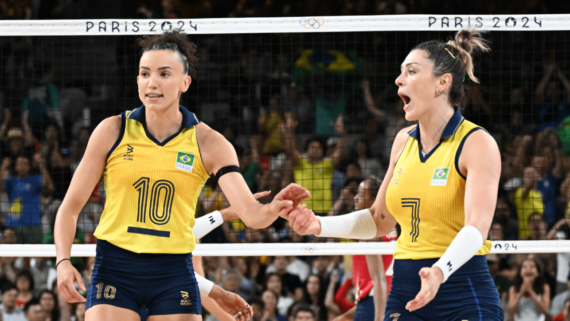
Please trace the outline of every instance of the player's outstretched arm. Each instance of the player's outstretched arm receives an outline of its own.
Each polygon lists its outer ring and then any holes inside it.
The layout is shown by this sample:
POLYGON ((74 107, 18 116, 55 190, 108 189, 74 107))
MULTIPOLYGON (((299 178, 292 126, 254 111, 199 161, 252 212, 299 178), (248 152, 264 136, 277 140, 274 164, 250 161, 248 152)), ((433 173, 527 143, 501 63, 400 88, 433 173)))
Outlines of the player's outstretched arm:
POLYGON ((441 284, 447 280, 449 276, 471 259, 483 246, 490 228, 496 205, 501 168, 500 152, 494 139, 486 132, 482 130, 478 130, 470 135, 466 141, 462 152, 459 158, 459 169, 466 178, 465 205, 465 225, 459 232, 443 255, 431 268, 424 268, 419 272, 422 280, 422 287, 416 298, 408 303, 406 308, 411 311, 416 310, 424 306, 434 298, 441 284))
MULTIPOLYGON (((247 226, 258 229, 267 227, 278 218, 278 216, 286 217, 291 210, 304 199, 310 197, 309 191, 296 184, 291 184, 277 194, 272 203, 263 205, 254 198, 240 172, 229 172, 219 177, 218 183, 233 208, 239 217, 247 226)), ((215 174, 229 166, 235 166, 239 167, 238 159, 234 148, 223 136, 202 123, 196 126, 198 140, 203 162, 206 169, 210 174, 215 174)))
POLYGON ((393 176, 395 165, 409 137, 408 132, 411 128, 405 128, 399 132, 394 141, 391 154, 390 164, 374 203, 371 208, 354 212, 344 215, 324 217, 318 217, 309 209, 302 205, 295 208, 291 213, 289 217, 290 224, 296 232, 302 235, 316 235, 320 237, 329 237, 359 239, 370 239, 389 234, 394 228, 397 223, 395 219, 390 213, 386 205, 386 193, 393 176))
POLYGON ((85 298, 80 295, 75 288, 74 282, 78 283, 81 289, 86 290, 79 273, 71 264, 69 260, 61 260, 70 258, 71 247, 75 237, 78 215, 92 193, 102 174, 107 160, 107 155, 119 136, 121 125, 121 120, 119 116, 115 116, 106 119, 98 125, 91 136, 86 149, 85 154, 74 175, 67 193, 58 211, 55 223, 54 232, 58 266, 57 271, 58 288, 64 299, 68 302, 85 302, 85 298))

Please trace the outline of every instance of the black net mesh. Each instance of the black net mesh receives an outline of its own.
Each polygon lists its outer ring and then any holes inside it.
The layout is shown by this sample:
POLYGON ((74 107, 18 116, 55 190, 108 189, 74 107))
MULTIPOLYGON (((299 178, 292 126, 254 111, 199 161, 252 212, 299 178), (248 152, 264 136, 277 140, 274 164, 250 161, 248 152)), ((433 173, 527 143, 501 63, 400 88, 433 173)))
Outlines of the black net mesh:
MULTIPOLYGON (((293 131, 299 153, 311 152, 307 147, 319 145, 324 157, 333 157, 334 171, 323 173, 309 187, 325 196, 312 207, 321 215, 336 215, 353 211, 357 187, 362 180, 373 176, 382 179, 388 166, 390 148, 396 133, 407 125, 394 81, 400 72, 400 65, 411 49, 420 42, 435 39, 445 40, 454 36, 452 32, 416 31, 412 32, 367 32, 279 34, 198 35, 190 38, 197 44, 200 63, 197 77, 180 102, 234 144, 241 161, 242 172, 252 192, 271 190, 272 194, 260 200, 269 203, 273 195, 296 178, 286 146, 292 137, 285 137, 280 127, 296 126, 293 131), (335 150, 342 138, 344 147, 340 152, 335 150), (341 116, 343 128, 333 126, 341 116)), ((4 189, 0 205, 2 229, 17 233, 3 233, 5 243, 53 243, 53 222, 74 171, 81 160, 91 131, 102 119, 140 106, 136 81, 140 53, 135 36, 38 37, 0 37, 0 107, 4 189), (54 187, 48 186, 42 174, 42 165, 50 175, 54 187), (18 165, 19 155, 28 158, 30 166, 18 165)), ((568 32, 487 32, 492 51, 475 57, 475 73, 481 85, 466 80, 467 95, 462 114, 469 120, 486 128, 498 142, 502 155, 503 167, 499 200, 490 239, 545 239, 549 230, 554 227, 559 231, 554 237, 566 238, 567 224, 555 224, 567 214, 567 192, 565 158, 570 155, 569 124, 570 108, 568 104, 570 57, 568 32), (523 178, 527 170, 532 179, 523 178)), ((282 219, 266 230, 252 231, 238 221, 227 223, 205 238, 203 242, 287 242, 316 241, 295 234, 282 219)), ((93 233, 106 202, 102 181, 94 190, 79 219, 77 242, 94 243, 93 233)), ((198 216, 228 206, 214 178, 207 182, 200 198, 198 216)))

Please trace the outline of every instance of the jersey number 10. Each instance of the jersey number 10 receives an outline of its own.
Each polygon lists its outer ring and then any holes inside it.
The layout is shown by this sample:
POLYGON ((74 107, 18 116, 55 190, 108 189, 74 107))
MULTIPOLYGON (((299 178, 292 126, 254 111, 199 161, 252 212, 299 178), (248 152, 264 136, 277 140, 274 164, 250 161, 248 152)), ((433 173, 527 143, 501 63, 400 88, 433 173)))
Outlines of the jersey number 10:
POLYGON ((168 223, 170 219, 175 190, 174 184, 167 180, 157 180, 150 189, 150 178, 146 177, 142 177, 133 184, 138 193, 138 199, 137 222, 146 223, 147 205, 149 205, 149 215, 151 222, 157 225, 164 225, 168 223), (162 212, 159 214, 159 208, 162 204, 162 212), (150 203, 149 200, 149 189, 150 191, 150 203))

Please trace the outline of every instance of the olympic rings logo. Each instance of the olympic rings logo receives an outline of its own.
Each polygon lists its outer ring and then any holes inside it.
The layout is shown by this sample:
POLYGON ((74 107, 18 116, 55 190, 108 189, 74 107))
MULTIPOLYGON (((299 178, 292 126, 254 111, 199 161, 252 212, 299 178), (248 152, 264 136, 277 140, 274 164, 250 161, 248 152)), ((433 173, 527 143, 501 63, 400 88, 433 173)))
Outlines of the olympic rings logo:
POLYGON ((308 30, 311 29, 319 29, 325 22, 324 18, 313 18, 305 19, 307 18, 302 18, 299 20, 299 24, 303 27, 308 30))
POLYGON ((317 250, 316 246, 305 245, 301 247, 301 250, 305 252, 312 253, 317 250))

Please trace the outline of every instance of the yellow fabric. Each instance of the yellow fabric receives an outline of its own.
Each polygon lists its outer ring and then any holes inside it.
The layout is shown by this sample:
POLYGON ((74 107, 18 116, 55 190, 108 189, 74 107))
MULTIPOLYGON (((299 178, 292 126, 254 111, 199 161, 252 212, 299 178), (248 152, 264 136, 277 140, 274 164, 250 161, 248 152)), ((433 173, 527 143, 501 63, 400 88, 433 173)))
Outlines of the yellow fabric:
MULTIPOLYGON (((458 233, 465 226, 465 212, 464 208, 465 186, 466 181, 458 172, 455 165, 455 156, 464 137, 472 130, 479 127, 463 118, 449 137, 442 139, 440 144, 425 161, 421 162, 419 152, 419 145, 417 139, 410 136, 403 151, 396 164, 393 177, 387 190, 386 203, 389 210, 401 226, 402 232, 396 243, 395 259, 421 259, 438 258, 442 256, 458 233)), ((488 240, 476 255, 483 255, 488 253, 492 244, 488 240)), ((414 128, 409 133, 420 129, 414 128)))
POLYGON ((161 147, 148 137, 140 121, 127 118, 122 139, 108 158, 104 173, 104 180, 107 198, 104 211, 101 216, 100 223, 94 234, 98 239, 105 240, 121 248, 138 253, 154 253, 179 254, 192 252, 196 244, 192 228, 195 223, 195 211, 199 194, 205 182, 209 176, 203 165, 196 137, 196 130, 194 126, 182 129, 180 133, 161 147), (168 237, 129 232, 130 228, 146 229, 144 231, 169 233, 168 237), (191 171, 179 168, 179 164, 192 165, 191 171), (194 155, 194 164, 183 155, 194 155))
POLYGON ((334 166, 332 160, 327 158, 316 164, 311 164, 309 160, 304 157, 300 157, 299 160, 294 169, 294 176, 295 182, 310 191, 312 197, 302 202, 305 204, 316 213, 325 214, 332 208, 332 196, 331 187, 334 170, 334 166))
MULTIPOLYGON (((278 112, 272 111, 268 113, 265 113, 261 116, 259 121, 260 125, 264 125, 266 129, 266 137, 263 148, 263 154, 276 154, 283 151, 283 143, 281 131, 279 130, 279 126, 282 122, 282 119, 278 112)), ((285 113, 285 117, 289 117, 289 113, 285 113)))
POLYGON ((531 232, 528 227, 529 219, 531 215, 537 213, 543 215, 544 213, 544 205, 542 201, 542 194, 538 191, 531 189, 526 197, 522 197, 523 188, 518 188, 511 199, 516 208, 517 215, 519 223, 519 239, 523 239, 527 238, 531 236, 531 232))

